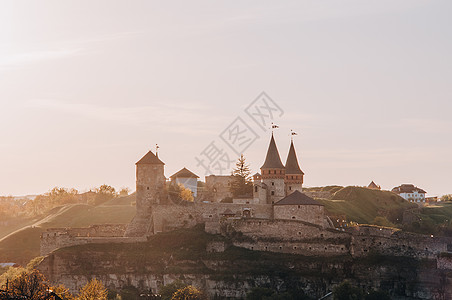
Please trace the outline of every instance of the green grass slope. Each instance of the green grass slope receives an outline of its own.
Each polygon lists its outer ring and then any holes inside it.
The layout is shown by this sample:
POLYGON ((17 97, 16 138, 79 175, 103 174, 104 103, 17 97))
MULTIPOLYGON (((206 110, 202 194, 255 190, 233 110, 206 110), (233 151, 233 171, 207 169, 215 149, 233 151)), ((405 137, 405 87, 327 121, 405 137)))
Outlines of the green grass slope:
POLYGON ((432 234, 436 235, 452 237, 452 202, 439 202, 434 205, 423 207, 412 211, 412 217, 411 215, 412 222, 403 226, 403 229, 406 230, 426 234, 432 234))
POLYGON ((344 188, 341 186, 334 185, 332 186, 315 187, 311 187, 303 188, 304 191, 313 192, 327 192, 334 193, 344 188))
POLYGON ((352 221, 365 224, 371 224, 377 216, 382 216, 393 222, 401 221, 403 211, 407 209, 416 208, 416 205, 408 202, 399 196, 393 193, 388 191, 372 190, 367 188, 349 186, 341 189, 335 192, 331 200, 322 199, 318 199, 325 207, 327 214, 336 216, 341 215, 345 215, 348 221, 352 221))
POLYGON ((86 227, 97 224, 122 224, 129 223, 135 215, 135 207, 130 205, 130 198, 127 200, 120 200, 112 203, 104 203, 103 205, 95 206, 84 204, 74 204, 57 207, 53 209, 40 219, 34 220, 24 220, 23 226, 5 236, 0 239, 0 262, 15 262, 24 265, 31 259, 39 255, 40 234, 48 228, 63 227, 86 227), (120 206, 121 201, 125 204, 120 206))

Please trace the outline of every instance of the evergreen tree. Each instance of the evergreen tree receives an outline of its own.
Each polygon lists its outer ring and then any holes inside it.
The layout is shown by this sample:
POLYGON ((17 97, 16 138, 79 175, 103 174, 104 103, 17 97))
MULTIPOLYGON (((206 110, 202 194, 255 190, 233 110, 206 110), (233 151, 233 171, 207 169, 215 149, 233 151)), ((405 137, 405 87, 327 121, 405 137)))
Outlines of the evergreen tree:
POLYGON ((234 197, 241 196, 252 196, 252 190, 251 173, 249 165, 246 162, 244 155, 242 154, 238 160, 235 167, 232 172, 233 179, 232 177, 230 189, 234 197))

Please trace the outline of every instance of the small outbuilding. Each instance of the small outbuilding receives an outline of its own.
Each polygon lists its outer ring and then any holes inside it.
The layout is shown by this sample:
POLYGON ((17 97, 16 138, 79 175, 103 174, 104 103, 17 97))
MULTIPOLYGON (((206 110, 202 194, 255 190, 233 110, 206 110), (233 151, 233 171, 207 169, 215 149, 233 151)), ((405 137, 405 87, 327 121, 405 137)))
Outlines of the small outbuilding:
POLYGON ((373 181, 367 186, 367 188, 377 190, 381 190, 381 187, 378 185, 373 181))

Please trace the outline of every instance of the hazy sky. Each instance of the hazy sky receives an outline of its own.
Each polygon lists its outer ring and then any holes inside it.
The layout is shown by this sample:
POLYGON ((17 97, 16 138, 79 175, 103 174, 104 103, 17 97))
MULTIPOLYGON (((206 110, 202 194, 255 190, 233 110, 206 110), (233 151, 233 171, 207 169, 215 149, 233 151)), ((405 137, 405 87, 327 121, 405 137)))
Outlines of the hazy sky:
POLYGON ((158 142, 167 177, 185 166, 203 178, 204 170, 195 159, 213 141, 235 160, 237 156, 218 137, 239 116, 259 136, 244 153, 255 173, 264 161, 270 135, 269 130, 260 127, 243 111, 264 90, 284 112, 274 120, 281 127, 274 133, 284 163, 288 152, 290 128, 296 131, 295 145, 305 177, 305 186, 337 185, 366 185, 372 180, 386 189, 405 183, 412 183, 426 190, 431 196, 452 193, 452 32, 452 1, 388 0, 364 1, 122 1, 1 1, 0 9, 0 195, 17 195, 43 193, 55 186, 73 187, 83 191, 105 183, 118 188, 126 186, 134 190, 135 163, 158 142))

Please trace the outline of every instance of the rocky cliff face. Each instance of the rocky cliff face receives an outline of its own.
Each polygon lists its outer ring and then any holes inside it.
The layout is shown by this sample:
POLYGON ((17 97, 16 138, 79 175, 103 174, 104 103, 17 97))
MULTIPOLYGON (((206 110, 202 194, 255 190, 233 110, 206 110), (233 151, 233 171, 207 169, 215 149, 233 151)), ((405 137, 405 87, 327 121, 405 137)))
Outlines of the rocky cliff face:
POLYGON ((436 260, 419 260, 411 258, 381 256, 374 254, 359 259, 348 256, 330 257, 308 257, 300 255, 259 251, 252 251, 235 247, 229 247, 223 252, 209 252, 205 249, 218 249, 207 246, 212 243, 228 243, 217 236, 209 235, 201 231, 185 230, 153 236, 148 242, 129 244, 97 244, 76 246, 55 251, 46 257, 39 268, 52 283, 61 283, 67 286, 71 291, 76 292, 92 277, 100 278, 108 289, 117 290, 133 286, 142 291, 156 290, 178 278, 204 289, 212 298, 227 299, 242 299, 253 286, 269 287, 282 291, 290 289, 302 289, 308 295, 314 298, 319 298, 345 279, 366 289, 380 288, 390 293, 394 299, 452 299, 452 275, 450 271, 438 269, 436 260))

